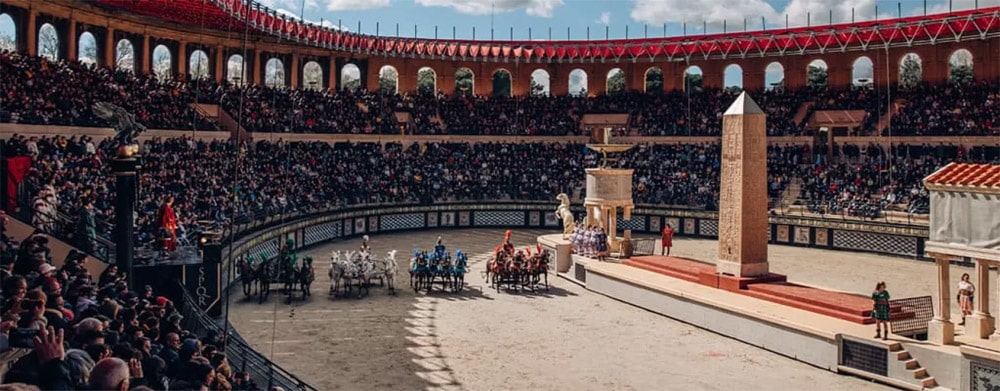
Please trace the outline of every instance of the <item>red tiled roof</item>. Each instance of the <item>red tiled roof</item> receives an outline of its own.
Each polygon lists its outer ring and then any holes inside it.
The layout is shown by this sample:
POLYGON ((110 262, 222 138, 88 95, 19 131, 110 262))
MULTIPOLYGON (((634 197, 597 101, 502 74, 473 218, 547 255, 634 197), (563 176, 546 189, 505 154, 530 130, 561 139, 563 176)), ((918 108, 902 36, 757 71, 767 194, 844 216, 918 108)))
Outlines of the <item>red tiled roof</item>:
POLYGON ((981 187, 1000 188, 1000 165, 978 164, 950 163, 924 179, 924 184, 932 184, 952 186, 981 187))

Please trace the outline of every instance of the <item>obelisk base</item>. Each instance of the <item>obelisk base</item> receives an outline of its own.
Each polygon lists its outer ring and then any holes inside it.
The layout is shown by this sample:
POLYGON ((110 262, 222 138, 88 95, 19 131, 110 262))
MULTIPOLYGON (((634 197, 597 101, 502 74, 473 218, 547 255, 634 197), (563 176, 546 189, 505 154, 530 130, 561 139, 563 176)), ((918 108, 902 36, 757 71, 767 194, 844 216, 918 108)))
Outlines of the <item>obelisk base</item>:
POLYGON ((716 269, 719 274, 731 276, 740 278, 764 276, 769 273, 769 262, 743 263, 736 261, 718 260, 716 264, 716 269))

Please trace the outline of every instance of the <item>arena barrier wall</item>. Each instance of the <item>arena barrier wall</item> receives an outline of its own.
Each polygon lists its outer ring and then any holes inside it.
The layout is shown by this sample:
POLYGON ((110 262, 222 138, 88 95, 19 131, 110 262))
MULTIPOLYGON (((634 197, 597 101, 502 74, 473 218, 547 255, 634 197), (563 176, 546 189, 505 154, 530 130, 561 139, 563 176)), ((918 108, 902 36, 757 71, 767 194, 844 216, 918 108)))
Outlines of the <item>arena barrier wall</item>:
MULTIPOLYGON (((270 217, 233 228, 236 233, 234 241, 222 243, 222 264, 218 272, 221 289, 187 289, 191 295, 224 295, 240 277, 236 262, 249 255, 270 258, 278 254, 279 244, 291 237, 299 249, 363 235, 430 229, 510 228, 560 230, 562 225, 554 213, 556 202, 458 202, 427 205, 373 205, 335 210, 270 217)), ((855 221, 833 221, 807 217, 772 216, 770 220, 769 241, 774 244, 852 251, 861 251, 923 259, 923 243, 928 234, 926 227, 855 221)), ((670 210, 657 207, 639 205, 628 220, 619 219, 618 226, 622 230, 631 229, 636 237, 658 235, 664 224, 672 224, 678 236, 710 239, 718 236, 717 214, 713 212, 686 210, 670 210)), ((192 303, 218 303, 226 297, 198 297, 192 303)), ((218 265, 195 265, 191 272, 198 273, 198 268, 214 268, 218 265)), ((575 207, 574 214, 583 215, 583 207, 575 207)), ((300 385, 299 379, 286 379, 290 383, 300 385)), ((235 338, 239 339, 237 330, 231 330, 235 338)), ((210 308, 199 308, 206 314, 210 308)))

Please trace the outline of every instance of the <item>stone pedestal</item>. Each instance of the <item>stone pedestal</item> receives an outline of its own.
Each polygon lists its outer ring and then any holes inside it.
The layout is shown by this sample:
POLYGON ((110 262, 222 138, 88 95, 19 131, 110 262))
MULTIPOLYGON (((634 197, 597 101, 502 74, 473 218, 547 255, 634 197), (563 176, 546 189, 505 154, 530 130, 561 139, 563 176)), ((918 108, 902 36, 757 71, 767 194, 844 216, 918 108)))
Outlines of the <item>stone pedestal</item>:
POLYGON ((538 236, 537 241, 543 248, 543 250, 548 250, 553 252, 554 257, 553 261, 556 271, 560 273, 565 273, 569 271, 572 265, 572 245, 570 241, 562 238, 561 234, 538 236))
POLYGON ((978 337, 979 338, 987 338, 991 336, 994 330, 995 319, 988 314, 974 313, 965 318, 965 335, 978 337))
POLYGON ((928 340, 941 345, 954 343, 955 325, 949 321, 938 319, 934 319, 928 323, 928 340))
POLYGON ((718 249, 717 273, 738 278, 763 276, 768 274, 767 249, 768 241, 767 234, 769 227, 767 212, 767 160, 766 115, 744 91, 724 114, 723 123, 718 249))
POLYGON ((608 238, 609 249, 613 251, 619 249, 620 243, 617 234, 617 225, 618 211, 620 207, 624 219, 630 219, 634 205, 632 197, 632 187, 633 169, 626 169, 595 168, 586 170, 586 196, 584 203, 587 213, 584 225, 596 226, 605 228, 608 238))

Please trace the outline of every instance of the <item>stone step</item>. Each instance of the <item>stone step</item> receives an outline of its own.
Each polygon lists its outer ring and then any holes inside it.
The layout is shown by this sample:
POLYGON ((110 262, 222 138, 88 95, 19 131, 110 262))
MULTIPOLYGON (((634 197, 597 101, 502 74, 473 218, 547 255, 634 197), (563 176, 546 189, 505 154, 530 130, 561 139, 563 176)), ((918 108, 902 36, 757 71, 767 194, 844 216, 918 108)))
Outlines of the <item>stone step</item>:
POLYGON ((908 351, 903 351, 896 352, 896 354, 897 360, 902 361, 908 360, 912 358, 908 351))
POLYGON ((929 388, 937 387, 937 385, 936 381, 933 376, 928 376, 928 377, 921 379, 920 379, 922 387, 929 388))
POLYGON ((928 373, 927 373, 926 369, 922 368, 916 368, 918 369, 911 370, 912 376, 913 374, 914 379, 923 379, 929 377, 928 373))
POLYGON ((904 362, 905 368, 909 370, 913 370, 919 368, 920 366, 917 360, 913 359, 909 359, 904 362))

